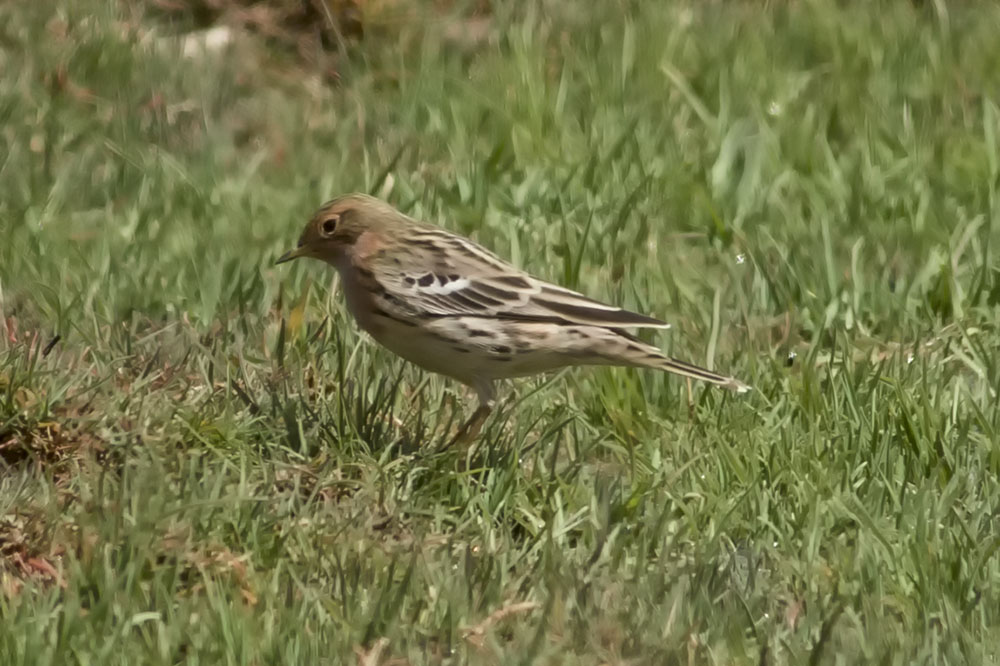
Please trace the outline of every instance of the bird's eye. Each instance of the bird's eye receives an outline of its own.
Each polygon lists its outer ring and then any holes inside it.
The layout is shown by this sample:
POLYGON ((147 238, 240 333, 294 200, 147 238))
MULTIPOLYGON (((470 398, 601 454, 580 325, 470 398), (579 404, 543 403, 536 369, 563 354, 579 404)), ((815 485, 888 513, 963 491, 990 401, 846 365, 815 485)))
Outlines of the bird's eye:
POLYGON ((336 228, 338 219, 335 215, 324 220, 321 225, 321 228, 323 235, 329 236, 333 234, 336 228))

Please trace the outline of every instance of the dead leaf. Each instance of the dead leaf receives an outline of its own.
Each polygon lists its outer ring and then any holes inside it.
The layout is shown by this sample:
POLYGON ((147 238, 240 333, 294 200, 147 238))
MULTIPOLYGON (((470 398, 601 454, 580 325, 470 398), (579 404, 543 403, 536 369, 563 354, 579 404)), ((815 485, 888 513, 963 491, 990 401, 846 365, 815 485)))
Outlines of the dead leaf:
POLYGON ((62 589, 66 589, 67 585, 58 570, 46 559, 39 557, 32 557, 22 561, 21 566, 22 570, 29 574, 41 574, 50 578, 62 589))
POLYGON ((357 657, 358 666, 378 666, 382 653, 389 644, 389 639, 382 637, 375 641, 369 650, 365 650, 362 646, 355 646, 354 651, 357 657))
POLYGON ((472 627, 463 628, 462 632, 463 638, 479 648, 483 645, 486 632, 494 625, 512 615, 529 612, 538 608, 539 603, 531 601, 508 603, 498 610, 492 613, 480 623, 472 627))

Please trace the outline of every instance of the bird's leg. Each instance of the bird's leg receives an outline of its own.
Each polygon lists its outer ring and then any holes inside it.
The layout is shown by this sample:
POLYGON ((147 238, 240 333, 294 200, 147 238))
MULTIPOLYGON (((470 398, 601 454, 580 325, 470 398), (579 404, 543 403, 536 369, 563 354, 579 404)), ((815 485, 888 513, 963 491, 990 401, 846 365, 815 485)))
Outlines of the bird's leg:
POLYGON ((450 443, 450 446, 470 444, 478 435, 486 419, 492 410, 492 405, 486 404, 481 404, 472 415, 460 428, 450 443))
POLYGON ((492 411, 495 397, 495 391, 491 381, 479 383, 475 386, 480 402, 479 406, 468 420, 462 425, 448 446, 469 444, 478 436, 486 419, 492 411))

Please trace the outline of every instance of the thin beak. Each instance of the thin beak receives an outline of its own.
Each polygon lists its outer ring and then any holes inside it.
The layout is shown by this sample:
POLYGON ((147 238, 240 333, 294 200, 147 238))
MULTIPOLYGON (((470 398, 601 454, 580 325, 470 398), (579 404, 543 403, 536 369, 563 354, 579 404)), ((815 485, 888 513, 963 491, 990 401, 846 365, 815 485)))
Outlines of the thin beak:
POLYGON ((279 257, 275 264, 276 265, 290 261, 306 254, 306 249, 303 245, 293 250, 288 251, 279 257))

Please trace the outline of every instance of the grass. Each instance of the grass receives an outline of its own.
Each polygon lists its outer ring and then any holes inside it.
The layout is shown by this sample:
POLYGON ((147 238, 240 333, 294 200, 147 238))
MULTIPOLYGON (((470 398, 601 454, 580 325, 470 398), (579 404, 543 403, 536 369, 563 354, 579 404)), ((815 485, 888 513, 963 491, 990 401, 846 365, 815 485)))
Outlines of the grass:
POLYGON ((258 36, 237 32, 224 50, 192 51, 186 25, 121 2, 78 0, 53 12, 44 2, 0 6, 0 663, 360 663, 364 664, 997 663, 1000 659, 1000 406, 1000 139, 1000 10, 987 3, 604 3, 585 12, 571 2, 496 3, 485 24, 464 12, 396 2, 367 3, 365 38, 338 55, 336 86, 258 36), (469 235, 539 275, 675 323, 657 343, 676 355, 732 373, 756 387, 747 398, 696 385, 690 407, 684 383, 666 375, 619 369, 582 370, 512 385, 478 443, 468 452, 440 447, 475 401, 459 387, 410 367, 361 337, 344 310, 329 269, 317 264, 272 265, 321 201, 352 190, 378 192, 406 211, 469 235))

